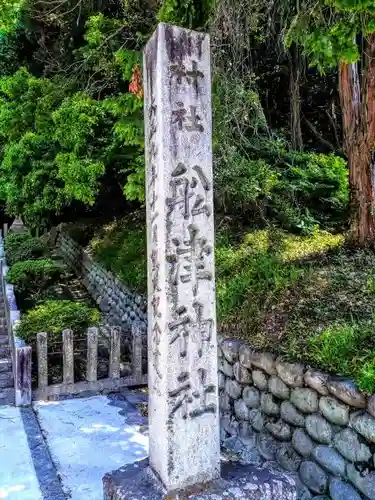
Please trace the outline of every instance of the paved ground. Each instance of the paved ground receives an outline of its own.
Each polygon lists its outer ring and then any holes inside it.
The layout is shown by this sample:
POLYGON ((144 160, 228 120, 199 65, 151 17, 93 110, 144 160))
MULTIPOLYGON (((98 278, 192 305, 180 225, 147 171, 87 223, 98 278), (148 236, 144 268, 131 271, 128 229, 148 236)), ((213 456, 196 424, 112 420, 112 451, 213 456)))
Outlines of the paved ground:
POLYGON ((1 406, 0 411, 0 499, 29 500, 43 500, 42 494, 34 467, 33 460, 24 428, 21 412, 18 408, 7 406, 1 406))
POLYGON ((33 408, 21 409, 10 406, 0 406, 0 499, 19 500, 64 500, 68 498, 75 500, 103 500, 102 478, 107 473, 124 465, 148 457, 148 438, 145 432, 147 419, 141 416, 134 404, 142 402, 146 398, 143 393, 128 392, 126 396, 102 396, 45 403, 35 403, 33 408))
POLYGON ((68 498, 76 500, 103 500, 102 478, 105 474, 124 465, 148 457, 148 437, 140 431, 145 423, 145 418, 141 417, 137 409, 123 397, 117 396, 112 397, 96 396, 91 398, 73 399, 58 402, 40 403, 35 404, 34 408, 55 465, 60 476, 63 489, 68 498))

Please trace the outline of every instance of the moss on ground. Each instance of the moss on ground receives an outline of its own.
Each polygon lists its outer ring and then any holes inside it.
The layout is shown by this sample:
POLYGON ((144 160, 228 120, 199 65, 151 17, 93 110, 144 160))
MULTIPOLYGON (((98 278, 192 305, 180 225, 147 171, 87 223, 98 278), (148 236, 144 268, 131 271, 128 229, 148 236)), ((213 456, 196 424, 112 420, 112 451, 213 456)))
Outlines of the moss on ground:
MULTIPOLYGON (((217 307, 220 333, 245 340, 256 349, 266 349, 292 360, 302 360, 332 373, 354 377, 361 388, 370 391, 375 390, 375 253, 370 250, 355 250, 345 247, 344 235, 315 230, 311 236, 298 236, 287 233, 273 227, 266 230, 238 230, 235 236, 232 229, 220 227, 217 233, 216 245, 217 307)), ((144 224, 138 219, 125 219, 104 227, 91 241, 90 247, 96 259, 113 272, 127 285, 141 292, 146 292, 146 257, 144 224)))

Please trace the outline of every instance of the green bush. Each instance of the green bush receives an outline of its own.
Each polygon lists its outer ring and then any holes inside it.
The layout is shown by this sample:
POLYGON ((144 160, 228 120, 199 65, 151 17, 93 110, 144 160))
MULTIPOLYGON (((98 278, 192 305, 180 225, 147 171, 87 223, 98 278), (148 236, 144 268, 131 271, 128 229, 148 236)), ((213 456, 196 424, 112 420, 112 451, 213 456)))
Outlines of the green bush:
POLYGON ((345 222, 348 208, 348 173, 345 160, 337 156, 311 153, 288 152, 280 147, 273 151, 270 140, 268 155, 263 149, 264 157, 252 159, 255 155, 239 153, 235 148, 216 168, 215 172, 217 203, 226 213, 241 213, 261 222, 273 220, 278 221, 284 228, 309 234, 317 224, 324 227, 332 228, 345 222))
POLYGON ((7 280, 14 285, 17 291, 24 295, 37 295, 43 293, 46 289, 60 278, 64 268, 59 264, 49 259, 44 259, 40 260, 29 260, 17 262, 12 266, 7 275, 7 280))
POLYGON ((4 244, 5 248, 8 252, 13 252, 11 251, 15 250, 22 244, 26 241, 31 239, 32 238, 31 234, 27 232, 22 232, 24 233, 8 233, 8 234, 5 238, 4 244))
POLYGON ((7 236, 5 240, 5 248, 8 264, 11 265, 21 261, 38 259, 47 253, 47 247, 45 242, 41 238, 33 237, 28 233, 22 233, 18 234, 14 233, 7 236))
POLYGON ((47 332, 57 338, 60 338, 62 331, 67 328, 72 329, 74 333, 82 333, 86 327, 95 325, 99 322, 100 314, 98 310, 91 308, 84 304, 65 300, 61 301, 51 300, 43 303, 28 312, 21 320, 17 327, 17 335, 22 338, 27 342, 35 341, 36 334, 40 332, 47 332))

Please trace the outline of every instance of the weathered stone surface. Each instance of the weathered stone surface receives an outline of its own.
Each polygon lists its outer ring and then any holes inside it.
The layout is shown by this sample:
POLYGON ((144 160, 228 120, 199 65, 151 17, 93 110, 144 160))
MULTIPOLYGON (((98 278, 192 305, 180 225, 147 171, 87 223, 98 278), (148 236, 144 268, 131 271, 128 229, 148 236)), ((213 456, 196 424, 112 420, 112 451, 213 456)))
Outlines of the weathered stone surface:
POLYGON ((238 437, 233 436, 226 439, 222 444, 223 449, 227 452, 234 454, 240 454, 244 447, 242 440, 238 437))
POLYGON ((289 388, 279 377, 275 376, 271 376, 269 379, 268 384, 268 388, 271 393, 276 397, 280 399, 288 399, 290 394, 290 390, 289 388))
POLYGON ((364 394, 360 391, 358 389, 353 382, 353 381, 345 379, 337 378, 330 378, 327 383, 327 387, 330 393, 336 397, 340 400, 349 405, 358 408, 366 408, 367 402, 364 394))
MULTIPOLYGON (((189 497, 189 500, 218 500, 222 499, 229 500, 297 500, 297 485, 289 473, 269 467, 256 468, 252 465, 244 465, 238 468, 238 464, 228 462, 222 464, 222 477, 208 485, 204 490, 200 489, 187 495, 184 491, 173 496, 180 499, 189 497)), ((107 475, 103 478, 105 500, 165 500, 166 495, 158 490, 150 479, 150 475, 147 470, 148 462, 139 462, 126 466, 115 472, 107 475)))
POLYGON ((316 462, 327 470, 335 476, 346 477, 346 462, 344 459, 335 449, 325 445, 319 445, 314 448, 312 452, 312 456, 316 462))
POLYGON ((304 366, 301 364, 293 364, 285 362, 279 361, 276 364, 276 369, 277 373, 282 380, 289 386, 294 388, 297 387, 302 387, 303 385, 304 366))
POLYGON ((246 368, 250 369, 252 368, 251 359, 252 351, 250 347, 245 344, 244 344, 240 347, 239 352, 239 359, 242 366, 246 368))
POLYGON ((231 436, 238 436, 239 434, 239 423, 234 419, 236 418, 232 417, 230 413, 226 413, 221 415, 220 422, 220 428, 222 428, 231 436))
POLYGON ((288 441, 291 439, 292 435, 292 431, 290 426, 281 420, 276 421, 278 422, 270 422, 266 423, 265 428, 277 439, 281 441, 288 441))
POLYGON ((271 436, 267 433, 261 432, 257 437, 257 445, 259 450, 261 454, 265 460, 275 460, 276 456, 276 451, 280 444, 271 436))
POLYGON ((333 441, 335 446, 340 453, 348 460, 352 462, 367 462, 371 458, 371 454, 370 450, 367 445, 361 442, 356 432, 348 428, 341 431, 335 435, 333 441))
POLYGON ((234 402, 234 411, 236 416, 238 420, 242 421, 250 419, 249 418, 249 410, 245 403, 243 399, 239 399, 234 402))
POLYGON ((301 463, 301 457, 297 454, 289 443, 282 443, 277 447, 276 454, 276 459, 280 466, 285 469, 292 472, 296 472, 298 470, 301 463))
POLYGON ((288 401, 284 401, 281 403, 280 412, 281 418, 290 424, 301 427, 304 427, 305 423, 305 416, 298 411, 293 404, 288 401))
POLYGON ((306 385, 315 390, 320 394, 324 396, 329 394, 328 388, 326 386, 327 381, 329 376, 319 371, 309 369, 304 375, 304 381, 306 385))
POLYGON ((261 466, 264 461, 264 459, 258 450, 254 445, 249 445, 244 448, 241 453, 239 457, 239 463, 242 465, 248 465, 261 466))
POLYGON ((261 408, 262 410, 266 415, 275 416, 279 415, 280 411, 280 405, 275 401, 274 396, 268 393, 262 393, 261 396, 261 408))
POLYGON ((222 443, 228 436, 227 432, 225 431, 223 427, 220 427, 220 442, 222 443))
POLYGON ((258 408, 260 405, 260 395, 259 390, 254 387, 245 387, 243 390, 242 396, 244 401, 249 408, 258 408))
POLYGON ((356 488, 362 493, 370 500, 375 500, 375 472, 363 473, 357 470, 353 464, 347 464, 347 474, 349 479, 356 488))
POLYGON ((251 373, 247 368, 242 367, 239 361, 238 361, 234 364, 233 369, 233 373, 236 380, 241 384, 249 384, 252 382, 252 378, 251 373))
POLYGON ((251 409, 249 412, 249 421, 253 429, 259 432, 263 429, 264 425, 264 419, 262 413, 259 409, 251 409))
POLYGON ((348 406, 344 405, 332 397, 321 397, 319 403, 319 408, 322 413, 327 420, 333 424, 343 426, 348 424, 349 420, 349 410, 348 406))
POLYGON ((242 365, 247 368, 255 367, 263 370, 267 373, 271 375, 276 373, 275 368, 275 359, 273 355, 269 353, 256 353, 251 350, 249 346, 243 345, 240 349, 240 361, 242 365))
POLYGON ((267 390, 268 386, 268 378, 266 374, 263 371, 259 370, 253 370, 252 373, 253 382, 255 386, 259 389, 263 391, 267 390))
POLYGON ((314 462, 310 461, 303 461, 300 467, 299 474, 302 482, 313 492, 320 494, 325 493, 327 489, 328 483, 328 479, 327 475, 321 467, 314 462))
POLYGON ((332 500, 361 500, 361 498, 357 491, 349 484, 344 482, 337 478, 332 478, 329 485, 329 492, 332 500))
POLYGON ((292 440, 292 444, 295 450, 301 455, 306 458, 310 457, 314 447, 314 444, 310 437, 301 429, 296 429, 293 433, 292 440))
POLYGON ((305 427, 308 434, 315 440, 321 443, 326 444, 330 444, 332 440, 332 427, 324 418, 319 415, 307 415, 305 422, 305 427))
POLYGON ((218 367, 221 372, 228 377, 231 378, 233 377, 233 366, 223 357, 218 359, 218 367))
POLYGON ((231 408, 231 400, 229 395, 224 391, 223 390, 220 394, 219 399, 219 405, 220 411, 225 412, 229 411, 231 408))
POLYGON ((375 418, 375 394, 373 394, 369 399, 368 401, 367 410, 370 415, 375 418))
POLYGON ((257 353, 253 352, 251 357, 251 361, 252 365, 256 367, 264 370, 267 374, 271 375, 276 374, 275 367, 275 360, 274 356, 270 353, 265 352, 263 353, 257 353))
POLYGON ((219 372, 218 375, 218 381, 219 389, 224 389, 225 387, 225 383, 226 379, 224 374, 221 372, 219 372))
MULTIPOLYGON (((210 43, 207 35, 160 23, 144 50, 145 140, 148 285, 148 318, 149 446, 150 464, 168 492, 196 484, 217 479, 220 473, 220 455, 217 375, 218 370, 215 303, 214 231, 210 67, 210 43), (195 82, 186 76, 191 67, 195 70, 195 82), (181 248, 188 249, 189 268, 186 272, 186 253, 181 248), (179 327, 191 318, 188 331, 179 327), (209 323, 209 334, 203 323, 209 323)), ((233 399, 238 400, 242 392, 237 380, 227 380, 225 390, 233 399)), ((221 346, 224 356, 236 361, 238 347, 228 347, 224 340, 221 346)))
POLYGON ((239 358, 239 351, 241 344, 241 342, 237 340, 226 339, 222 341, 220 346, 222 351, 225 358, 229 363, 234 364, 239 358))
POLYGON ((313 390, 308 388, 297 388, 292 391, 290 400, 297 408, 304 413, 313 413, 317 411, 319 402, 317 393, 313 390))
POLYGON ((371 442, 375 444, 375 419, 367 413, 363 412, 357 412, 351 415, 350 420, 350 425, 360 434, 366 439, 371 442))
POLYGON ((239 434, 240 438, 249 438, 253 433, 253 431, 251 427, 247 421, 240 421, 239 424, 239 434))
POLYGON ((242 388, 236 380, 227 379, 226 381, 225 390, 228 395, 233 399, 235 399, 235 400, 240 398, 242 392, 242 388))

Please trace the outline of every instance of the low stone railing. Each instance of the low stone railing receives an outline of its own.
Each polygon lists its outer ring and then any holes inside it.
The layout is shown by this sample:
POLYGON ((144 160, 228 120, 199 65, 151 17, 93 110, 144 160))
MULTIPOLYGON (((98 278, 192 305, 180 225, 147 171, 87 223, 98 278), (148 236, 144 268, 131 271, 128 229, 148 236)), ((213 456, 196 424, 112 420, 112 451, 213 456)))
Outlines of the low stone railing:
POLYGON ((98 380, 98 346, 101 335, 99 328, 91 327, 84 333, 83 337, 75 339, 73 331, 69 329, 63 331, 60 339, 45 333, 38 333, 36 345, 37 349, 38 388, 33 393, 33 399, 40 400, 58 399, 60 396, 79 395, 90 393, 99 393, 105 391, 114 391, 124 387, 143 385, 147 384, 147 376, 142 373, 142 340, 140 328, 133 324, 132 333, 133 342, 131 356, 131 362, 129 367, 130 375, 121 376, 121 327, 113 327, 107 328, 109 345, 109 362, 108 377, 98 380), (49 354, 48 349, 50 342, 52 347, 62 349, 58 354, 62 355, 63 366, 63 382, 58 384, 48 384, 49 354), (86 367, 85 380, 75 381, 74 363, 75 359, 75 342, 79 343, 80 351, 82 347, 82 339, 85 345, 86 357, 86 367))
POLYGON ((375 500, 375 394, 368 398, 351 381, 337 377, 332 377, 299 364, 290 364, 276 358, 271 353, 255 353, 245 344, 238 341, 224 340, 219 343, 219 378, 221 423, 220 427, 222 446, 239 454, 246 461, 256 464, 266 460, 276 460, 281 467, 298 474, 303 484, 315 495, 323 495, 329 492, 332 500, 360 500, 362 495, 371 500, 375 500))
POLYGON ((20 319, 20 315, 15 298, 13 285, 9 284, 6 279, 8 268, 5 256, 3 239, 0 236, 0 251, 1 273, 2 290, 3 294, 6 319, 8 332, 9 344, 11 355, 12 367, 14 380, 15 396, 15 403, 17 406, 30 405, 32 397, 31 376, 31 366, 32 350, 30 346, 27 346, 23 340, 17 337, 16 332, 16 324, 20 319))

